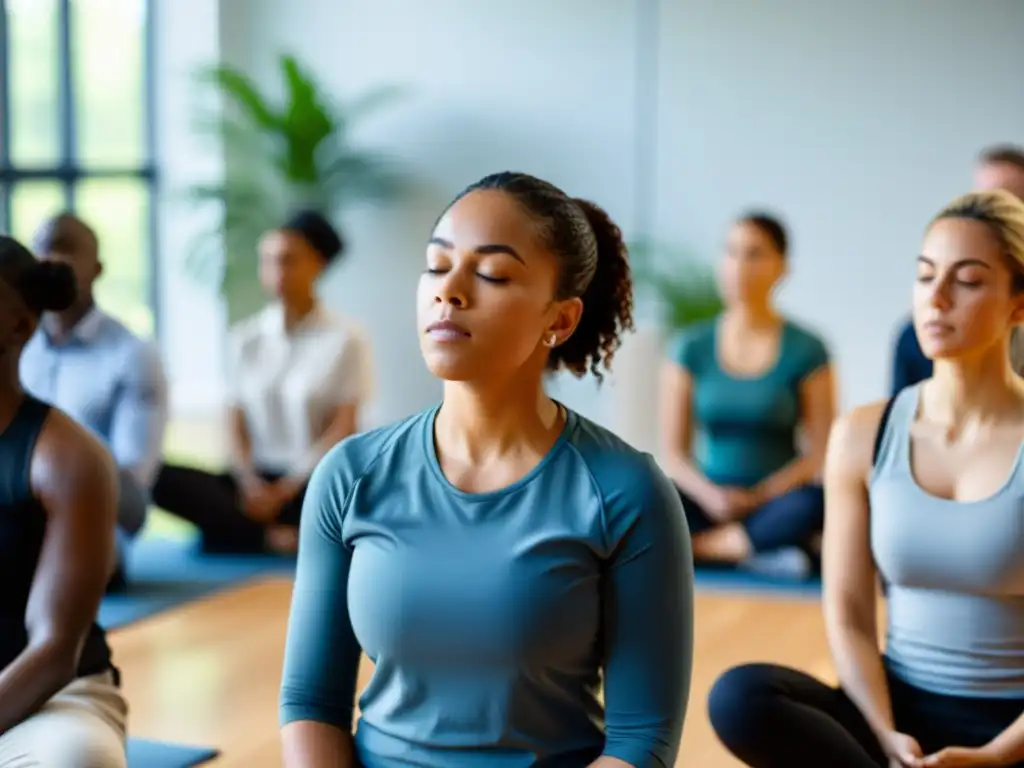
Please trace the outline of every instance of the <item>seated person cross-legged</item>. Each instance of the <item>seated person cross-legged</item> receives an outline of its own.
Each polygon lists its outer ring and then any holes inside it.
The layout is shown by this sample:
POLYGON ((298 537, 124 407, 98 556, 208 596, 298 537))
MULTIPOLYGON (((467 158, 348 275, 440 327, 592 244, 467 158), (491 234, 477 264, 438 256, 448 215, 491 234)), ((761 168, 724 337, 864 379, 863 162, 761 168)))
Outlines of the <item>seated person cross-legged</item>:
POLYGON ((157 506, 198 526, 205 551, 227 553, 271 551, 294 552, 302 503, 308 478, 324 454, 339 441, 356 431, 360 405, 368 398, 371 385, 370 354, 367 340, 358 325, 325 309, 315 297, 316 280, 342 250, 342 239, 320 214, 305 211, 263 238, 260 253, 260 276, 265 288, 276 298, 272 304, 231 331, 229 357, 231 470, 220 474, 172 464, 161 467, 152 495, 157 506))
MULTIPOLYGON (((75 275, 77 287, 75 301, 63 311, 45 313, 38 329, 25 348, 20 365, 21 381, 27 392, 68 414, 104 442, 119 465, 118 524, 119 558, 123 563, 129 541, 141 531, 146 520, 150 490, 160 463, 168 414, 167 389, 161 360, 154 345, 142 339, 96 305, 93 286, 102 273, 97 234, 81 220, 67 213, 55 217, 42 226, 36 237, 36 252, 42 260, 66 263, 75 275)), ((124 586, 124 573, 121 567, 111 587, 124 586)))
POLYGON ((796 577, 808 575, 816 558, 812 552, 823 521, 823 496, 818 478, 835 406, 835 390, 828 350, 819 337, 777 314, 770 297, 786 268, 787 235, 781 224, 765 214, 751 214, 736 221, 728 236, 720 277, 727 309, 721 316, 688 329, 678 340, 662 375, 661 410, 666 468, 680 490, 692 534, 695 560, 707 563, 742 564, 796 577))
POLYGON ((19 357, 45 310, 65 311, 75 299, 75 278, 68 265, 39 262, 22 244, 0 235, 0 768, 125 768, 127 708, 103 629, 96 622, 97 610, 114 567, 118 484, 116 464, 106 448, 85 428, 59 410, 23 392, 18 375, 19 357))
POLYGON ((331 451, 313 474, 304 510, 280 693, 284 764, 290 768, 667 768, 676 765, 690 687, 693 637, 693 575, 689 538, 678 494, 653 459, 544 394, 545 372, 603 375, 632 320, 632 282, 622 233, 601 208, 524 173, 499 171, 469 186, 441 215, 429 240, 416 303, 420 347, 429 371, 444 381, 442 402, 396 423, 346 439, 331 451), (374 660, 373 677, 359 695, 359 722, 353 718, 362 655, 374 660))
POLYGON ((913 319, 924 351, 935 364, 932 378, 901 390, 892 400, 859 407, 837 421, 830 440, 825 471, 824 616, 839 687, 832 687, 798 670, 766 664, 749 664, 731 669, 716 682, 709 696, 709 717, 718 736, 731 753, 752 768, 824 766, 831 768, 1023 768, 1024 758, 1024 379, 1013 372, 1009 341, 1024 320, 1024 204, 1006 192, 978 192, 954 200, 934 220, 925 235, 914 292, 913 319), (878 646, 876 575, 887 583, 887 629, 883 653, 878 646))

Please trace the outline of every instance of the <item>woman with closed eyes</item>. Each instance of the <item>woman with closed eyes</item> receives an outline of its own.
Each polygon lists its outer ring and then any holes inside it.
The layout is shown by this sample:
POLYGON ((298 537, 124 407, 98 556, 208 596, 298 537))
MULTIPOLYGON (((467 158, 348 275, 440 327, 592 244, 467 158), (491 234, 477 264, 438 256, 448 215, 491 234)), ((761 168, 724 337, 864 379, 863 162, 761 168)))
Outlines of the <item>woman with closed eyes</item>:
POLYGON ((427 367, 445 383, 442 403, 401 422, 345 440, 315 470, 305 501, 281 695, 285 763, 291 768, 397 768, 411 765, 440 768, 666 768, 675 764, 688 697, 692 656, 692 565, 688 534, 678 494, 652 459, 544 394, 544 373, 557 370, 602 376, 631 321, 631 275, 619 230, 603 210, 524 173, 498 173, 470 186, 444 211, 431 236, 416 301, 421 348, 427 367), (361 716, 353 735, 353 708, 361 652, 375 661, 374 675, 359 697, 361 716))
POLYGON ((754 768, 822 765, 831 768, 991 768, 1024 766, 1024 378, 1015 373, 1011 345, 1024 320, 1024 203, 1006 191, 967 194, 948 205, 928 227, 917 263, 918 274, 913 294, 913 322, 924 351, 935 364, 932 377, 901 390, 893 399, 860 407, 839 419, 830 438, 825 470, 824 613, 839 686, 834 688, 799 671, 765 664, 746 665, 726 672, 710 693, 709 714, 719 738, 736 757, 754 768), (884 653, 878 646, 876 587, 879 574, 887 585, 887 627, 884 653))

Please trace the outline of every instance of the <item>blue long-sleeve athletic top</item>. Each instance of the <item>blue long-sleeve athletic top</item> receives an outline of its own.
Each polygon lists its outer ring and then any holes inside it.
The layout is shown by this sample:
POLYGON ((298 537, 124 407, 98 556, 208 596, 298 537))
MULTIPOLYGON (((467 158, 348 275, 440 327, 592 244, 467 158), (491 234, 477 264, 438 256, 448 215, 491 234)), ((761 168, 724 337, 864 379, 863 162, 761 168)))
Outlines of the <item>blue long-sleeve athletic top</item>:
POLYGON ((364 768, 527 768, 583 768, 602 755, 616 757, 637 768, 672 768, 678 751, 691 678, 693 620, 692 553, 679 495, 651 458, 570 410, 563 433, 543 460, 521 480, 494 492, 474 494, 458 490, 443 475, 433 446, 435 407, 397 424, 352 437, 335 447, 314 472, 305 500, 281 694, 281 722, 316 721, 351 730, 360 651, 375 662, 373 677, 359 698, 361 714, 354 739, 358 758, 364 768))

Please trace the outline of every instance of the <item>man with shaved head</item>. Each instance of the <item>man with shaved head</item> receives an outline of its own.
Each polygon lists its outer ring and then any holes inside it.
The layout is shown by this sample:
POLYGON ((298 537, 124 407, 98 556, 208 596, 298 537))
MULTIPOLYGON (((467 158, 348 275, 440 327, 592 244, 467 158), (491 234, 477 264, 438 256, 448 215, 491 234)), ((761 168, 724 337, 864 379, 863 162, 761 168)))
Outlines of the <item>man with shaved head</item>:
MULTIPOLYGON (((141 339, 95 305, 93 285, 103 272, 97 235, 85 222, 66 212, 45 223, 36 236, 34 245, 38 258, 66 262, 75 273, 78 293, 75 303, 65 312, 45 314, 39 330, 24 350, 20 372, 24 387, 33 395, 60 408, 103 439, 120 467, 119 550, 144 526, 151 487, 160 463, 167 416, 167 389, 160 357, 153 345, 141 339)), ((111 585, 123 586, 124 575, 121 568, 111 585)))

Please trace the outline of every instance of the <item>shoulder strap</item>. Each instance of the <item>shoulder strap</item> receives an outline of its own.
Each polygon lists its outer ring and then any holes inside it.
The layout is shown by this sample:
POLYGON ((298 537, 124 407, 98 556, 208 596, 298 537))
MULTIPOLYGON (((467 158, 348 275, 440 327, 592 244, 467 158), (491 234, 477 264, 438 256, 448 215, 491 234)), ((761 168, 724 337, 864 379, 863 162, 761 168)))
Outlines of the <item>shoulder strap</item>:
POLYGON ((10 504, 19 503, 32 497, 30 475, 31 463, 37 439, 52 407, 48 404, 29 395, 25 395, 21 404, 8 426, 0 434, 0 504, 10 504))
POLYGON ((872 467, 877 464, 878 459, 885 433, 896 398, 895 396, 889 399, 886 403, 881 416, 874 443, 872 459, 872 467))

